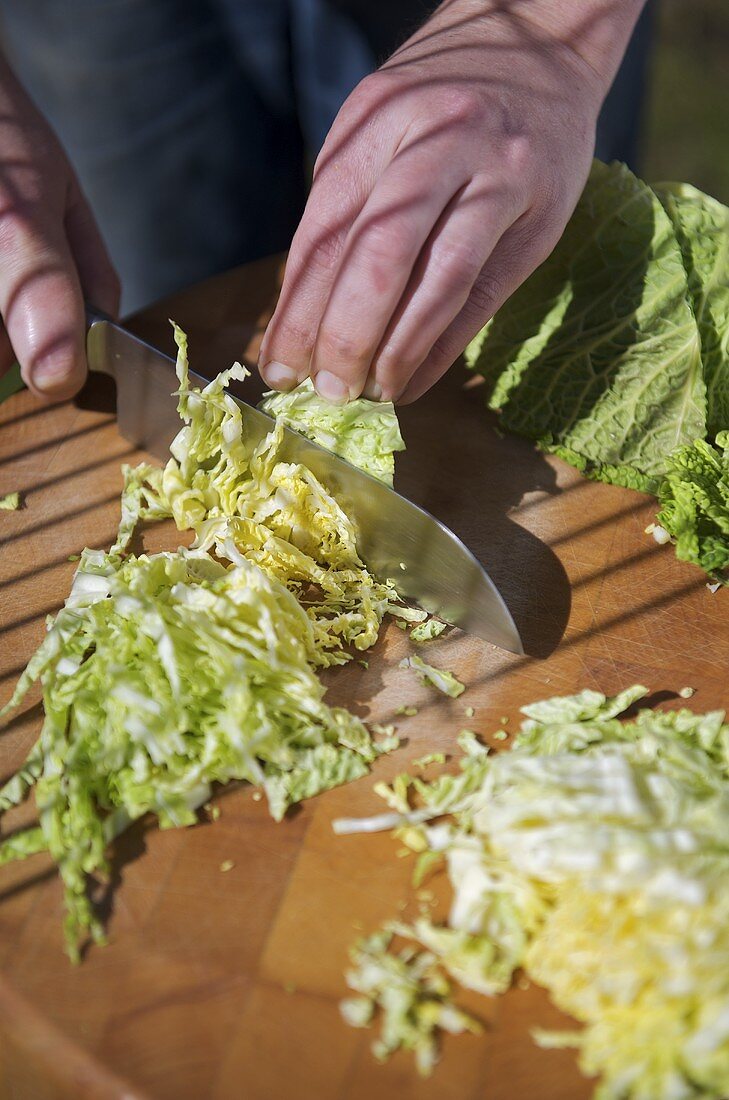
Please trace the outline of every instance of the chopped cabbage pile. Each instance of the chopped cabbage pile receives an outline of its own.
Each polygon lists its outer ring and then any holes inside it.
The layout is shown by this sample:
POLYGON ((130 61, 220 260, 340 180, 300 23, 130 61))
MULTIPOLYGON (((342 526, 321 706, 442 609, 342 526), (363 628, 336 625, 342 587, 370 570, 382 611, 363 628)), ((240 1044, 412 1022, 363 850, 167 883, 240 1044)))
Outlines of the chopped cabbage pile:
POLYGON ((42 680, 45 719, 40 737, 22 769, 0 790, 0 809, 19 803, 34 785, 40 825, 0 842, 0 862, 47 849, 57 863, 64 883, 67 909, 66 932, 72 955, 83 932, 102 933, 87 898, 87 875, 106 870, 105 850, 110 840, 134 819, 152 811, 162 828, 195 824, 195 810, 209 799, 212 783, 243 779, 262 786, 276 821, 291 803, 365 774, 378 752, 394 746, 392 737, 377 746, 358 717, 323 703, 324 689, 310 664, 315 642, 311 621, 284 586, 244 559, 229 569, 202 550, 119 558, 98 551, 84 550, 71 593, 0 716, 19 703, 33 680, 42 680))
MULTIPOLYGON (((396 922, 386 928, 426 951, 430 983, 434 954, 447 977, 489 996, 506 990, 518 967, 549 991, 556 1005, 585 1026, 579 1031, 534 1034, 541 1046, 576 1046, 583 1073, 603 1076, 596 1093, 602 1100, 719 1100, 729 1095, 729 728, 723 712, 696 715, 687 710, 660 712, 644 709, 630 722, 617 717, 647 691, 638 685, 609 700, 592 690, 524 707, 526 717, 511 752, 492 755, 473 739, 464 739, 460 772, 430 781, 404 775, 382 791, 392 811, 378 818, 337 822, 338 833, 397 826, 400 839, 417 854, 419 878, 443 861, 454 893, 448 922, 436 925, 425 912, 406 927, 396 922)), ((380 1007, 390 1028, 385 1048, 419 1049, 411 1030, 419 1018, 410 1010, 396 1041, 387 980, 370 981, 374 967, 384 968, 388 945, 384 940, 355 947, 350 984, 360 995, 347 1009, 348 1021, 366 1024, 380 1007)), ((422 1026, 420 1042, 430 1050, 432 1028, 422 1026)), ((420 1003, 411 990, 410 1004, 420 1003)))
POLYGON ((239 406, 224 390, 230 378, 245 378, 246 370, 238 364, 208 384, 203 391, 188 388, 187 338, 176 325, 175 336, 178 346, 179 407, 184 426, 171 445, 172 456, 163 472, 147 467, 127 471, 127 511, 145 517, 171 514, 180 530, 192 529, 197 534, 195 545, 235 562, 243 556, 286 585, 300 600, 312 622, 315 640, 313 659, 320 665, 342 664, 352 658, 346 645, 363 651, 374 644, 389 604, 398 599, 395 588, 372 577, 358 556, 354 526, 335 499, 305 466, 282 461, 277 457, 283 428, 279 422, 262 441, 251 448, 244 437, 239 406))
POLYGON ((47 850, 57 864, 65 888, 67 949, 75 960, 86 932, 99 942, 104 934, 88 897, 89 876, 105 872, 108 843, 135 819, 153 812, 162 828, 193 824, 214 783, 243 780, 262 786, 276 821, 295 802, 365 774, 378 754, 396 747, 397 737, 385 727, 376 742, 361 720, 344 709, 328 707, 314 666, 342 663, 375 642, 384 613, 397 607, 395 589, 372 578, 358 556, 352 522, 308 469, 277 459, 282 427, 279 423, 262 442, 250 445, 242 435, 239 408, 224 390, 229 379, 246 373, 238 364, 199 391, 189 387, 185 336, 177 327, 179 410, 184 422, 164 471, 146 464, 126 469, 118 538, 109 551, 84 550, 69 596, 20 679, 12 698, 0 711, 0 720, 20 704, 33 682, 42 684, 45 717, 39 739, 22 766, 0 791, 0 813, 35 793, 39 823, 0 840, 0 864, 47 850), (197 535, 193 549, 151 555, 130 553, 138 523, 167 516, 197 535))
POLYGON ((282 421, 289 426, 373 476, 392 486, 394 473, 394 452, 405 449, 393 403, 373 401, 361 397, 339 406, 324 402, 316 394, 311 379, 308 378, 289 393, 268 392, 259 406, 271 416, 282 421))

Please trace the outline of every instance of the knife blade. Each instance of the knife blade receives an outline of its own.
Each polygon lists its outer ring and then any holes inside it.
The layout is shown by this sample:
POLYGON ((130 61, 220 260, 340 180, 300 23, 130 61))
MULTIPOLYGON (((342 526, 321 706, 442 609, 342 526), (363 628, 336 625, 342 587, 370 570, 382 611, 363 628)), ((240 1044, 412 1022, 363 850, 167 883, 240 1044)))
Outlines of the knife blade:
MULTIPOLYGON (((281 459, 306 465, 339 502, 356 526, 360 555, 372 573, 382 580, 391 580, 401 597, 412 600, 431 613, 512 653, 523 654, 521 639, 506 604, 483 566, 454 533, 429 513, 380 482, 291 429, 285 427, 281 459)), ((178 386, 173 360, 108 319, 88 311, 87 353, 89 369, 113 376, 117 387, 117 416, 120 432, 129 442, 163 460, 169 457, 169 446, 181 426, 173 393, 178 386)), ((274 421, 260 410, 234 397, 240 408, 247 439, 255 446, 270 431, 274 421)), ((203 387, 209 381, 190 370, 190 385, 203 387)))

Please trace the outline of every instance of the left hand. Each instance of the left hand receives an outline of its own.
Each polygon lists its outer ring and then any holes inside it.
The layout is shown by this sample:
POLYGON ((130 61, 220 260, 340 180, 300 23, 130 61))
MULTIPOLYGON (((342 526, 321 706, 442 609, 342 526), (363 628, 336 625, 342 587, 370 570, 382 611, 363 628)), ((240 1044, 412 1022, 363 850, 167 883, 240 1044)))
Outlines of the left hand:
MULTIPOLYGON (((311 194, 290 251, 280 300, 263 339, 259 362, 264 379, 276 389, 288 389, 310 374, 321 396, 340 403, 364 393, 374 399, 414 400, 437 380, 504 301, 553 249, 580 195, 590 167, 597 115, 641 4, 636 0, 602 0, 602 8, 614 6, 613 23, 600 39, 600 65, 582 53, 563 25, 555 26, 555 4, 538 0, 490 5, 469 0, 449 0, 383 67, 360 83, 341 108, 316 163, 311 194)), ((593 0, 567 0, 576 28, 584 26, 593 0)))

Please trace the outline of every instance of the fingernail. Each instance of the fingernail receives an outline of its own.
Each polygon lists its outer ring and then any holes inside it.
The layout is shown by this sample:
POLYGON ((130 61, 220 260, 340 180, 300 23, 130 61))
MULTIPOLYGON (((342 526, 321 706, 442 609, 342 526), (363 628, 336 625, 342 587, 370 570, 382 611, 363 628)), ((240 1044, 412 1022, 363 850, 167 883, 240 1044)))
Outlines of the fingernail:
POLYGON ((368 379, 368 380, 363 391, 363 396, 374 401, 381 401, 383 392, 381 385, 372 379, 368 379))
POLYGON ((319 395, 330 402, 337 404, 342 404, 349 400, 350 393, 348 385, 339 377, 328 371, 319 371, 314 378, 314 385, 319 395))
POLYGON ((275 389, 282 390, 289 390, 297 384, 298 380, 297 374, 289 367, 284 364, 274 361, 270 361, 260 368, 260 373, 268 385, 275 389))
POLYGON ((34 386, 43 391, 51 391, 67 383, 72 373, 72 364, 69 360, 68 354, 64 352, 62 355, 52 353, 37 362, 33 367, 31 373, 31 379, 34 386))

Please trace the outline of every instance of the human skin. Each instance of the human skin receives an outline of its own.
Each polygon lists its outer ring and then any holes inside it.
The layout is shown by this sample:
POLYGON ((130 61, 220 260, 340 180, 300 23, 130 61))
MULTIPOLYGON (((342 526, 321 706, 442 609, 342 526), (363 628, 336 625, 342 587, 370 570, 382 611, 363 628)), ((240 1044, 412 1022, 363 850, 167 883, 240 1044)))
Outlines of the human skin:
POLYGON ((279 302, 262 341, 259 368, 268 385, 284 391, 310 375, 319 394, 337 404, 361 395, 404 402, 415 400, 438 380, 497 309, 553 250, 585 184, 592 156, 597 116, 643 5, 642 0, 448 0, 379 70, 362 81, 342 106, 315 165, 312 190, 289 254, 279 302))
MULTIPOLYGON (((597 114, 619 63, 644 0, 448 0, 379 70, 361 82, 342 107, 318 159, 311 194, 291 248, 279 303, 262 341, 260 371, 272 387, 285 390, 310 374, 322 396, 339 403, 361 394, 410 402, 433 385, 497 308, 553 249, 578 198, 589 170, 597 114)), ((39 397, 66 398, 78 390, 86 377, 83 298, 114 316, 118 308, 119 284, 87 202, 58 140, 6 65, 0 64, 0 377, 18 359, 24 380, 39 397)))
POLYGON ((119 305, 119 283, 92 214, 73 171, 52 130, 24 92, 8 66, 0 59, 0 356, 0 377, 18 360, 24 381, 36 395, 49 400, 69 397, 80 388, 86 375, 84 297, 113 316, 119 305))

